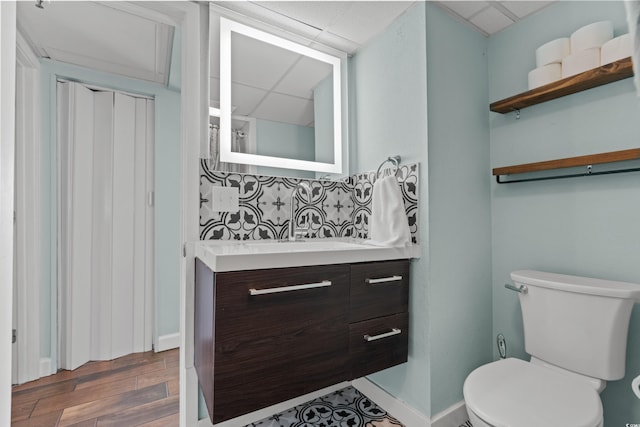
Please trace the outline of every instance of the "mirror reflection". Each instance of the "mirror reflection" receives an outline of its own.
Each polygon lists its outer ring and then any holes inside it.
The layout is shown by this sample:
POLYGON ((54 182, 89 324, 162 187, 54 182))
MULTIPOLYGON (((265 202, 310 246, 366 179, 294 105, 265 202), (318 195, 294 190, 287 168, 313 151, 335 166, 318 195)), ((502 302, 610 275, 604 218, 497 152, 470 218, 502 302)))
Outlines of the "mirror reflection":
POLYGON ((213 131, 211 157, 217 156, 216 169, 270 174, 270 168, 282 168, 308 171, 342 173, 340 58, 307 47, 220 17, 219 39, 212 36, 211 72, 212 100, 213 112, 219 106, 219 119, 213 113, 210 121, 213 131), (225 167, 225 164, 255 165, 258 169, 246 167, 225 167), (219 56, 215 54, 216 42, 220 49, 219 56), (219 92, 214 90, 219 82, 219 92))

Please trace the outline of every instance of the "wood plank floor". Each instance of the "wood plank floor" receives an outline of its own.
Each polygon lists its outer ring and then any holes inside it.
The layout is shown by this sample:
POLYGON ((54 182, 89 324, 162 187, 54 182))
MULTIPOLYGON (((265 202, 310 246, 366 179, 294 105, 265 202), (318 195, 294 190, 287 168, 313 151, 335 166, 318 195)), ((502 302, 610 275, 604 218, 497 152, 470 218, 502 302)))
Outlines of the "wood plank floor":
POLYGON ((61 371, 57 374, 34 381, 13 387, 12 392, 12 427, 91 427, 114 426, 174 427, 179 425, 179 349, 157 353, 149 352, 132 354, 110 361, 90 362, 73 371, 61 371))

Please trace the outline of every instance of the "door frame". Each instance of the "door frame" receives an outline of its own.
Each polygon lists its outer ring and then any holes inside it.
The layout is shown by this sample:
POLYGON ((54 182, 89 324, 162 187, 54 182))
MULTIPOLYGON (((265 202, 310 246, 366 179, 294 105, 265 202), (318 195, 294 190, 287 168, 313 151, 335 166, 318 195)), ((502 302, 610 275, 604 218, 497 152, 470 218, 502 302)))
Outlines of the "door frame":
MULTIPOLYGON (((208 65, 208 6, 191 2, 162 2, 150 4, 143 9, 152 9, 169 22, 182 27, 182 79, 181 91, 182 107, 181 111, 182 125, 181 134, 182 154, 182 189, 180 226, 182 243, 199 239, 198 229, 199 185, 198 153, 201 141, 206 141, 208 96, 202 89, 208 87, 207 69, 208 65)), ((198 406, 197 379, 193 365, 193 319, 189 319, 185 307, 186 301, 193 296, 193 255, 181 258, 180 301, 181 305, 180 398, 180 427, 195 427, 198 422, 198 406)), ((0 2, 0 28, 2 44, 0 64, 11 64, 11 67, 0 67, 0 91, 3 95, 1 100, 13 103, 15 98, 12 93, 14 86, 13 75, 16 7, 14 2, 0 2)), ((0 425, 3 420, 10 421, 10 369, 11 345, 9 341, 9 328, 12 306, 12 287, 1 287, 0 300, 6 317, 0 324, 7 330, 1 334, 0 360, 8 363, 0 363, 4 367, 0 373, 0 407, 0 425)), ((2 132, 0 151, 9 150, 13 161, 13 109, 1 107, 0 120, 2 132)), ((3 209, 9 207, 4 202, 13 203, 13 185, 7 192, 1 191, 3 209)), ((8 249, 5 244, 12 240, 3 226, 0 230, 2 250, 8 249)), ((119 5, 139 9, 143 6, 123 2, 119 5)), ((0 270, 2 277, 6 277, 3 258, 3 266, 0 270)), ((5 183, 2 175, 2 189, 5 183)), ((3 154, 2 161, 8 160, 3 154)))
POLYGON ((0 288, 0 425, 9 425, 11 417, 11 334, 13 289, 11 285, 13 272, 13 223, 14 185, 15 112, 16 26, 16 2, 0 2, 0 203, 0 283, 4 284, 0 288))
POLYGON ((40 336, 40 309, 33 310, 34 302, 39 305, 42 272, 41 255, 41 158, 40 135, 41 130, 40 95, 40 65, 37 57, 19 30, 16 39, 16 167, 15 174, 16 250, 14 255, 16 259, 16 271, 14 271, 16 324, 18 338, 15 345, 18 357, 17 378, 12 379, 19 384, 51 374, 50 359, 41 359, 40 336))

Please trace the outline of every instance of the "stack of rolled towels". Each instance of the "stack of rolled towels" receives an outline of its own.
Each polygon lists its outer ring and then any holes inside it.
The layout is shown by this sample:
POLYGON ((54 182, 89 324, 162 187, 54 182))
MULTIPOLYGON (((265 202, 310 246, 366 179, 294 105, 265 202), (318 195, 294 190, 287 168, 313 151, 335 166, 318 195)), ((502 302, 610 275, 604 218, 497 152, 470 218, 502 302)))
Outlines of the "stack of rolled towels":
POLYGON ((613 39, 613 24, 609 21, 600 21, 582 27, 572 33, 570 37, 555 39, 539 47, 536 51, 536 68, 528 73, 528 85, 530 90, 583 72, 630 56, 632 52, 632 40, 629 34, 625 34, 613 39))

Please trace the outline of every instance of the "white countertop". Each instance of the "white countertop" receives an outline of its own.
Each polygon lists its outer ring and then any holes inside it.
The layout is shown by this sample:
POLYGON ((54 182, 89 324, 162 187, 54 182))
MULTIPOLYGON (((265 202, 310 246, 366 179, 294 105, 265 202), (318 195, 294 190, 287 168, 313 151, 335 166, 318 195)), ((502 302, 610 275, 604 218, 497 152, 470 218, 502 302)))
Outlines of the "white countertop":
POLYGON ((376 246, 363 239, 327 238, 323 239, 306 239, 294 242, 280 242, 273 240, 236 241, 220 240, 212 240, 192 242, 188 243, 192 247, 194 255, 199 258, 213 271, 219 272, 245 270, 305 266, 350 263, 415 258, 419 257, 420 251, 419 245, 411 245, 403 247, 376 246))

